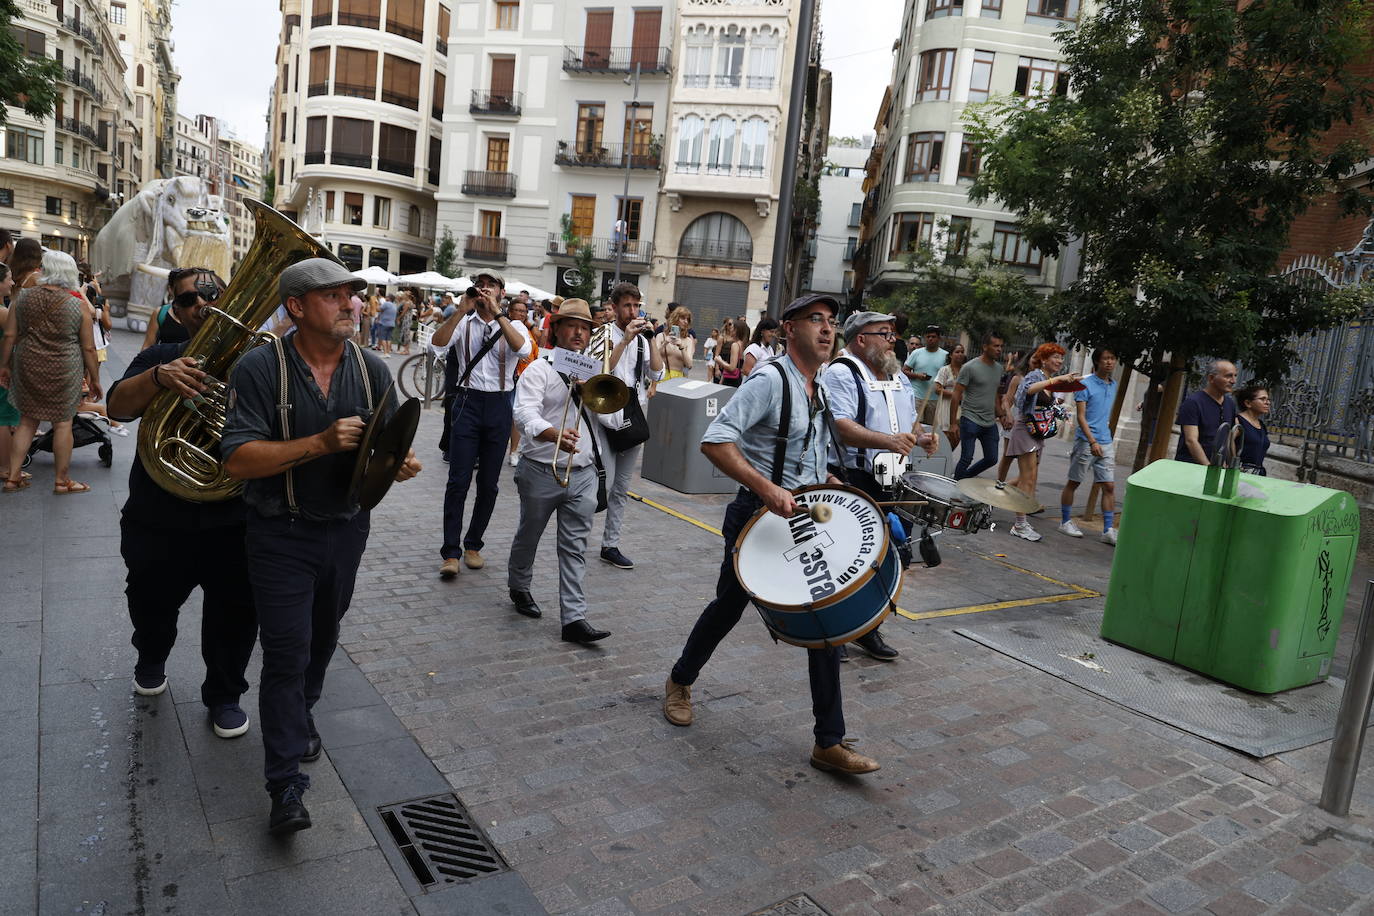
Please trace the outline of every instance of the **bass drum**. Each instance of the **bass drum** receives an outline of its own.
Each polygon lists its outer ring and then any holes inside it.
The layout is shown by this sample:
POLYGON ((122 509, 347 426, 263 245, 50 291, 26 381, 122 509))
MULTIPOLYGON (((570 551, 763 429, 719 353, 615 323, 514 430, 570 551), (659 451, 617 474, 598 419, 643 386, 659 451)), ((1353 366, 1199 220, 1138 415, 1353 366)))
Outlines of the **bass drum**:
POLYGON ((778 639, 807 649, 847 644, 877 627, 893 608, 901 588, 902 568, 895 547, 890 543, 885 514, 864 492, 850 487, 819 485, 803 487, 794 494, 800 510, 787 520, 762 508, 747 522, 733 550, 735 573, 761 614, 767 628, 778 639), (817 521, 810 512, 812 506, 823 506, 830 511, 827 521, 817 521))

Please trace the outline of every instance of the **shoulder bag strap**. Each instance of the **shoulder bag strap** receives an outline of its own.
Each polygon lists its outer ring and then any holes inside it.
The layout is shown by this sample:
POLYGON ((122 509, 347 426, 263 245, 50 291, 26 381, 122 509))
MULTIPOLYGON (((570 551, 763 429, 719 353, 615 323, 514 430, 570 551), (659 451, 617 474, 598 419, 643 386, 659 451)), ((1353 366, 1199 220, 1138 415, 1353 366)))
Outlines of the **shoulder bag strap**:
POLYGON ((777 370, 782 383, 781 409, 777 433, 775 438, 771 478, 775 485, 782 486, 783 475, 792 410, 791 386, 785 370, 781 364, 776 362, 769 364, 777 370))

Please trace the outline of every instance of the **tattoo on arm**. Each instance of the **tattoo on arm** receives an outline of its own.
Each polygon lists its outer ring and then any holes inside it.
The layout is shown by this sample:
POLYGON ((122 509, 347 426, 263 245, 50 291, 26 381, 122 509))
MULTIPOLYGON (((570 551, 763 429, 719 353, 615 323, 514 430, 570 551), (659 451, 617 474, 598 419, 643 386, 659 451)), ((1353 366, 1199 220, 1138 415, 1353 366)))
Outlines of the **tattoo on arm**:
POLYGON ((278 467, 282 469, 289 469, 311 460, 314 456, 312 450, 306 449, 300 456, 283 462, 278 467))

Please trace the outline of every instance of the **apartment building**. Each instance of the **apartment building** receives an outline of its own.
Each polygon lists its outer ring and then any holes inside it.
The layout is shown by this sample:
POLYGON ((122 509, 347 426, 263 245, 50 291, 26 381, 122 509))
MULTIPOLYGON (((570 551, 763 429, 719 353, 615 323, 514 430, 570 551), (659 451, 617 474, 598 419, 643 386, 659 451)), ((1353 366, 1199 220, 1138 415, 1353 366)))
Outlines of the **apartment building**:
MULTIPOLYGON (((754 319, 766 309, 785 146, 786 122, 799 13, 797 5, 779 0, 680 0, 675 34, 673 82, 665 135, 665 154, 653 267, 655 287, 693 309, 697 328, 717 327, 724 318, 745 314, 754 319)), ((819 30, 813 25, 802 149, 799 153, 799 177, 804 183, 816 179, 825 150, 829 118, 829 74, 819 68, 819 30)), ((778 278, 785 298, 800 287, 806 272, 802 258, 790 257, 787 277, 778 278)), ((788 246, 796 254, 804 251, 803 221, 799 221, 788 246)))
POLYGON ((81 0, 51 3, 44 0, 18 0, 22 16, 12 23, 13 31, 29 57, 55 59, 62 67, 53 116, 36 120, 18 108, 7 107, 7 123, 0 127, 0 225, 23 237, 39 238, 44 245, 85 258, 91 240, 120 201, 116 188, 128 188, 135 183, 129 164, 127 113, 131 101, 124 88, 124 63, 104 3, 81 0))
POLYGON ((965 139, 962 120, 966 107, 998 95, 1060 94, 1069 91, 1054 30, 1080 16, 1080 0, 908 0, 894 57, 892 77, 874 126, 878 137, 867 164, 861 242, 856 262, 856 283, 864 293, 882 294, 912 277, 905 267, 906 253, 923 242, 954 255, 968 253, 972 244, 993 243, 993 257, 1046 292, 1055 286, 1058 264, 1034 251, 1020 234, 1014 215, 998 207, 995 200, 976 206, 967 199, 967 187, 978 173, 980 160, 978 148, 965 139))
POLYGON ((267 163, 273 169, 275 206, 318 235, 352 270, 375 265, 402 275, 428 269, 435 245, 435 193, 439 185, 441 130, 449 60, 450 6, 437 0, 281 0, 282 18, 267 163))
POLYGON ((220 196, 223 200, 225 214, 229 217, 233 240, 233 259, 236 264, 246 254, 254 235, 254 222, 243 202, 248 198, 261 199, 263 195, 262 154, 260 150, 242 142, 215 117, 201 114, 191 118, 178 114, 177 119, 175 153, 175 174, 202 178, 206 181, 208 193, 220 196))
POLYGON ((599 296, 610 290, 619 263, 620 278, 641 284, 650 305, 667 303, 649 280, 662 142, 673 62, 670 50, 674 8, 617 0, 596 3, 492 0, 458 4, 453 30, 440 188, 437 195, 439 224, 453 231, 460 260, 468 269, 489 264, 526 283, 565 295, 582 279, 573 264, 578 250, 590 245, 599 296))
POLYGON ((209 138, 198 125, 196 119, 179 114, 176 117, 174 149, 174 175, 179 176, 192 176, 209 180, 215 171, 214 146, 209 138))
POLYGON ((809 287, 812 291, 831 293, 846 301, 854 286, 853 260, 859 244, 859 231, 864 195, 863 186, 867 163, 874 137, 867 135, 861 139, 839 142, 832 138, 819 177, 820 218, 813 244, 815 251, 809 287))
MULTIPOLYGON (((171 36, 171 0, 110 0, 106 16, 119 44, 119 51, 125 63, 125 83, 132 100, 128 144, 128 161, 137 186, 155 179, 173 177, 176 173, 176 94, 180 77, 172 61, 173 47, 171 36)), ((125 199, 132 194, 125 189, 125 199)))

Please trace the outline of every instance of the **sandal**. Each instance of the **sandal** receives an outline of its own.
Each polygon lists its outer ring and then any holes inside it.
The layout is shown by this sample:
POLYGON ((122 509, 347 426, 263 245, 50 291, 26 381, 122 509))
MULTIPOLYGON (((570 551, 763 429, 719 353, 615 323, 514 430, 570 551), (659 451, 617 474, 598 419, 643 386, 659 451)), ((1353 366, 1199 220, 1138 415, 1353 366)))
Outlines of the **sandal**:
POLYGON ((5 480, 2 488, 0 488, 0 492, 7 493, 15 493, 23 490, 27 488, 31 485, 30 475, 27 475, 18 481, 5 480))
POLYGON ((73 481, 69 479, 63 482, 56 482, 53 491, 55 495, 66 495, 90 492, 91 487, 83 483, 73 481))

